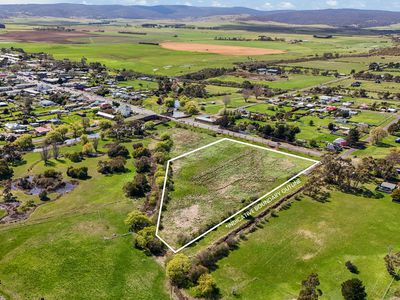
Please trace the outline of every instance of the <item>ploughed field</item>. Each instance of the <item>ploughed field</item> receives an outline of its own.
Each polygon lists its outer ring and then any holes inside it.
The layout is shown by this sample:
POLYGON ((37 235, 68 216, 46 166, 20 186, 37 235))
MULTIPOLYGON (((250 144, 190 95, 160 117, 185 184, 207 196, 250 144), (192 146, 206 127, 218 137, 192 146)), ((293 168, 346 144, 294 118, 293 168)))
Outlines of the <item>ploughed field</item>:
POLYGON ((279 153, 277 153, 228 140, 223 141, 174 161, 170 164, 169 175, 173 187, 166 188, 166 195, 164 201, 159 235, 172 247, 176 249, 190 241, 265 194, 303 170, 312 165, 313 162, 279 153))
POLYGON ((252 47, 235 46, 219 45, 211 44, 191 43, 169 42, 161 43, 161 47, 166 49, 182 51, 202 52, 218 54, 225 55, 239 55, 237 56, 246 55, 262 55, 277 54, 281 54, 285 53, 285 51, 273 49, 258 48, 252 47))

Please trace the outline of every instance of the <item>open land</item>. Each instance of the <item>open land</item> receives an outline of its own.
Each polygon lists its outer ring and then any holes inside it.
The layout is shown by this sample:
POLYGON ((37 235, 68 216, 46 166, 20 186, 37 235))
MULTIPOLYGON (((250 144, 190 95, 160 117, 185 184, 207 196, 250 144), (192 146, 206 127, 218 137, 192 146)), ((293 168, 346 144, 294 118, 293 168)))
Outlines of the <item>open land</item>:
POLYGON ((166 200, 163 206, 161 228, 159 235, 168 243, 176 249, 183 245, 178 241, 183 239, 187 242, 195 238, 210 228, 210 224, 217 224, 278 186, 312 165, 313 162, 262 149, 255 148, 249 145, 240 144, 229 140, 224 140, 207 148, 170 162, 171 179, 173 183, 173 190, 167 189, 166 200))

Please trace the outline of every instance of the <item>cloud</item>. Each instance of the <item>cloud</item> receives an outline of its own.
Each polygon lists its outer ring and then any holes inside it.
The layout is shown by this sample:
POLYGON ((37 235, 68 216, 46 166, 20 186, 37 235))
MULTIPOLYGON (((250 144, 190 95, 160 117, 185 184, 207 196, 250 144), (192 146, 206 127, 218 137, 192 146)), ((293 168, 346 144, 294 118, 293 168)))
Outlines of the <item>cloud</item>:
POLYGON ((211 6, 216 7, 220 7, 223 5, 221 3, 217 1, 213 1, 211 4, 211 6))
POLYGON ((278 8, 283 9, 294 9, 295 7, 295 5, 293 3, 289 2, 282 2, 278 4, 278 8))
POLYGON ((337 0, 327 0, 326 3, 328 6, 332 7, 336 7, 338 4, 337 0))
POLYGON ((263 4, 263 8, 268 9, 273 9, 273 7, 274 7, 272 3, 268 2, 267 2, 263 4))

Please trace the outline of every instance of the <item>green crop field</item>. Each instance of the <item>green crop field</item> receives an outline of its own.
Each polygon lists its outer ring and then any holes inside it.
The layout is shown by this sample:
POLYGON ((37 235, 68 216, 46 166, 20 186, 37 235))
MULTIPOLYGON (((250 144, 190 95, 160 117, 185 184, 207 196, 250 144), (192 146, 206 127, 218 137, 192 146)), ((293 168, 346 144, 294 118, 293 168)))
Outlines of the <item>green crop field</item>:
MULTIPOLYGON (((400 242, 397 217, 400 212, 400 205, 392 203, 386 195, 381 199, 365 198, 333 191, 330 200, 325 203, 314 202, 306 198, 299 202, 295 202, 289 210, 280 212, 278 218, 273 218, 254 233, 250 234, 247 240, 241 241, 238 250, 234 250, 230 255, 219 262, 217 270, 213 273, 216 277, 225 299, 265 299, 265 294, 271 299, 292 299, 297 297, 301 282, 312 272, 318 273, 321 283, 320 287, 323 292, 321 299, 341 299, 340 283, 347 279, 359 277, 367 287, 368 299, 381 299, 392 278, 386 272, 384 257, 390 248, 397 246, 400 242), (361 270, 359 275, 351 274, 344 265, 349 259, 361 270), (235 289, 237 296, 231 295, 235 289)), ((393 293, 399 282, 395 282, 388 295, 393 293)))
POLYGON ((168 188, 168 199, 163 210, 160 234, 172 247, 178 248, 183 245, 179 242, 181 235, 187 235, 191 240, 200 232, 205 232, 211 223, 215 225, 274 188, 313 164, 313 162, 233 142, 229 140, 222 140, 221 142, 174 161, 170 164, 173 189, 168 188), (273 165, 274 172, 270 172, 273 165), (258 159, 254 160, 255 155, 258 159))

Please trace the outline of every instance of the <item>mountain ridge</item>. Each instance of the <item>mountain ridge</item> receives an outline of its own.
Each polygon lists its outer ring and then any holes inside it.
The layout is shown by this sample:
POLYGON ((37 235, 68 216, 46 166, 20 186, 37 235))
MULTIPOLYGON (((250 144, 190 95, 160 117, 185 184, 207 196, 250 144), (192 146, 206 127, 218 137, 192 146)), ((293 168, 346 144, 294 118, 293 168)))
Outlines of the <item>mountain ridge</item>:
POLYGON ((237 16, 244 20, 270 21, 300 25, 324 24, 332 26, 341 27, 352 26, 361 28, 379 26, 385 26, 400 23, 400 12, 380 10, 342 9, 300 10, 288 10, 266 11, 258 10, 245 7, 200 7, 181 5, 158 5, 154 6, 132 5, 94 5, 78 4, 60 3, 58 4, 6 4, 0 5, 0 18, 6 18, 18 16, 47 17, 81 18, 98 19, 114 19, 118 18, 135 19, 184 19, 191 18, 195 19, 199 18, 228 15, 233 16, 237 16))

